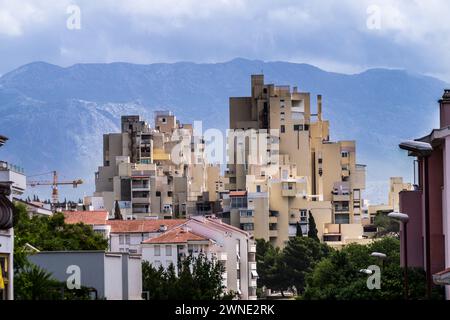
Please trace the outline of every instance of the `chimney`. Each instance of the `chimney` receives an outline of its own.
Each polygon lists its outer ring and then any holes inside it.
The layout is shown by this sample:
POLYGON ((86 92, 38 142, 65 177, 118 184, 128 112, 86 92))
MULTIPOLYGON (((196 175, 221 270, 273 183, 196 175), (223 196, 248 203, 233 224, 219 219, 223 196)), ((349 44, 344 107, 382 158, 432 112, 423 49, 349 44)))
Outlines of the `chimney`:
POLYGON ((319 93, 319 95, 317 95, 317 110, 318 120, 321 121, 322 121, 322 97, 319 93))
POLYGON ((450 89, 445 89, 442 97, 439 101, 440 107, 440 128, 444 128, 445 127, 450 126, 450 89))

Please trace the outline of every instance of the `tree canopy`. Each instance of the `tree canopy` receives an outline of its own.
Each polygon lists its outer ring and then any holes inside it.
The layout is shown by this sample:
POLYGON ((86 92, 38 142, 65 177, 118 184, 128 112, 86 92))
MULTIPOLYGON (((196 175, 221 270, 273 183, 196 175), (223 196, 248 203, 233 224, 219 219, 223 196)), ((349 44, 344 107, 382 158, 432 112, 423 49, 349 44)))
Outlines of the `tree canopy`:
POLYGON ((178 276, 175 267, 172 263, 166 270, 162 266, 157 269, 145 260, 142 265, 143 291, 148 291, 150 300, 203 300, 224 299, 232 296, 228 293, 224 292, 223 279, 224 266, 221 262, 208 260, 204 255, 199 255, 199 258, 188 257, 177 266, 178 270, 178 276))

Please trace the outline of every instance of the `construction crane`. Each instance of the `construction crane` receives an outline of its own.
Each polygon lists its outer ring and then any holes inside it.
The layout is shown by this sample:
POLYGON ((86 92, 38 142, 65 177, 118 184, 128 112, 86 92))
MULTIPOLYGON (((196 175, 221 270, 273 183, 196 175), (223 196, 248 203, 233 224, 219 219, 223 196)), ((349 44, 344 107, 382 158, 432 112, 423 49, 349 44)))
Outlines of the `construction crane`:
POLYGON ((52 204, 56 205, 59 201, 58 186, 65 185, 71 185, 74 187, 72 188, 77 188, 78 185, 83 183, 84 182, 80 179, 69 181, 59 181, 58 179, 58 175, 56 171, 50 171, 52 172, 37 175, 33 175, 36 176, 49 174, 53 174, 53 180, 51 181, 30 181, 26 184, 32 187, 41 186, 52 186, 52 204))

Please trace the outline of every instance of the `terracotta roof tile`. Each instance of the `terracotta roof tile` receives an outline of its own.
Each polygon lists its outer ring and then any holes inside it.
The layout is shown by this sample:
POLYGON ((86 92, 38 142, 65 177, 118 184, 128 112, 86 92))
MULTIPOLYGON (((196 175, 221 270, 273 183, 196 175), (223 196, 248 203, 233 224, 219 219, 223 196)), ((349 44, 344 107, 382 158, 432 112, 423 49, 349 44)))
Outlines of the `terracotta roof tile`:
POLYGON ((169 230, 186 222, 185 219, 154 219, 150 220, 108 220, 107 222, 111 227, 111 233, 138 233, 157 232, 160 228, 161 224, 167 226, 168 231, 169 230))
POLYGON ((170 243, 185 243, 189 241, 204 241, 208 239, 193 232, 189 230, 186 230, 182 227, 178 227, 168 231, 157 237, 148 239, 143 242, 147 244, 170 243))
POLYGON ((105 225, 107 221, 108 215, 108 211, 65 211, 63 212, 65 219, 65 223, 70 224, 83 223, 89 225, 105 225))

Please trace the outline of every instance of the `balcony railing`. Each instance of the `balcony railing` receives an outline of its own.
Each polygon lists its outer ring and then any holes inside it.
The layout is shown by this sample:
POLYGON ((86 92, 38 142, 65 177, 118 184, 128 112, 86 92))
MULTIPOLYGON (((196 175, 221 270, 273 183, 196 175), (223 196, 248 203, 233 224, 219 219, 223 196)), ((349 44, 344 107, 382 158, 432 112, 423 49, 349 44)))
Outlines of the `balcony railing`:
POLYGON ((12 171, 17 173, 24 174, 24 170, 22 167, 12 164, 9 163, 4 161, 0 161, 0 171, 12 171))

